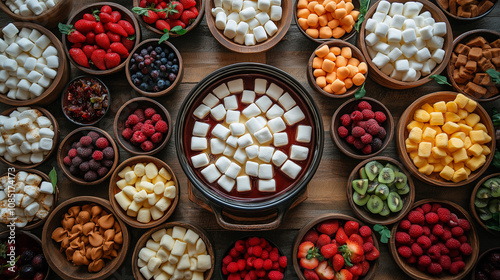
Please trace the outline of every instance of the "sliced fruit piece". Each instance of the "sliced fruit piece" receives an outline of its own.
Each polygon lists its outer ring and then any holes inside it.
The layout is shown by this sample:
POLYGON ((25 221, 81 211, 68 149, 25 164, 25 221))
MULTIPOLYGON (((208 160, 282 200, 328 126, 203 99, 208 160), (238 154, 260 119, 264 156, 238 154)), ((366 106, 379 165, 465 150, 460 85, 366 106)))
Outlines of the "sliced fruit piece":
POLYGON ((328 261, 322 261, 316 268, 315 270, 318 275, 320 278, 321 279, 334 279, 334 273, 333 269, 328 263, 328 261))
POLYGON ((483 208, 488 206, 488 203, 489 199, 484 199, 476 198, 474 203, 477 208, 483 208))
POLYGON ((371 194, 374 193, 379 184, 378 182, 372 182, 368 184, 367 193, 371 194))
POLYGON ((491 178, 486 181, 483 185, 484 187, 489 188, 492 196, 495 197, 500 197, 500 178, 496 177, 495 178, 491 178))
POLYGON ((484 221, 488 221, 488 220, 492 219, 492 215, 490 211, 486 208, 480 208, 482 209, 478 209, 480 219, 484 221))
POLYGON ((395 176, 395 175, 394 171, 390 168, 383 168, 380 172, 378 176, 378 180, 380 183, 387 184, 394 182, 395 176))
POLYGON ((364 168, 369 180, 373 181, 377 176, 383 168, 383 165, 376 161, 371 161, 366 164, 364 168))
POLYGON ((387 185, 383 184, 379 184, 375 191, 375 194, 381 198, 382 200, 386 200, 390 192, 389 187, 387 185))
POLYGON ((491 213, 495 213, 500 212, 500 200, 498 199, 491 199, 488 204, 488 208, 491 213))
POLYGON ((404 173, 400 172, 395 172, 395 177, 394 182, 396 187, 399 189, 403 188, 407 183, 407 177, 404 173))
POLYGON ((357 180, 353 180, 352 185, 354 190, 360 194, 362 195, 366 194, 366 192, 368 188, 368 179, 355 179, 357 180))
POLYGON ((378 214, 385 217, 389 215, 391 212, 386 201, 383 201, 383 208, 381 212, 378 214))
POLYGON ((385 168, 389 168, 393 170, 394 172, 398 172, 399 170, 399 168, 395 165, 391 163, 387 163, 385 166, 385 168))
POLYGON ((368 201, 370 197, 371 196, 367 194, 363 195, 359 194, 358 192, 354 192, 353 195, 353 200, 356 205, 361 206, 365 206, 368 201))
POLYGON ((486 188, 482 187, 481 189, 480 187, 476 194, 476 196, 477 198, 488 199, 492 197, 490 190, 486 188))
POLYGON ((399 195, 399 194, 395 192, 390 192, 387 198, 387 202, 389 209, 393 212, 397 212, 401 211, 402 208, 404 203, 403 202, 403 201, 399 195))
POLYGON ((375 195, 371 195, 366 205, 368 209, 371 213, 376 214, 380 213, 383 209, 384 204, 381 198, 375 195))
POLYGON ((364 167, 363 167, 359 170, 359 174, 361 178, 362 179, 368 179, 368 177, 364 167))
POLYGON ((403 195, 409 193, 410 189, 410 188, 408 184, 407 184, 402 188, 397 190, 397 192, 399 195, 403 195))

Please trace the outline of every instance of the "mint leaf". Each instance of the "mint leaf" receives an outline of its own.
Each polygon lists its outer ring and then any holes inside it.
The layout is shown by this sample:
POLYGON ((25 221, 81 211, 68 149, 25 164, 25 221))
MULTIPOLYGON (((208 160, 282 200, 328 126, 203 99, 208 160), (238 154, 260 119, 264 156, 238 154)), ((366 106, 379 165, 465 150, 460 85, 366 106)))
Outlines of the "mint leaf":
POLYGON ((433 79, 439 84, 447 85, 451 86, 451 85, 448 81, 446 77, 441 75, 432 75, 429 77, 433 79))
POLYGON ((178 25, 179 26, 173 26, 175 27, 171 28, 170 32, 176 33, 176 34, 180 35, 184 35, 187 31, 187 30, 182 28, 182 27, 178 25))
POLYGON ((391 233, 389 229, 385 226, 378 224, 377 224, 373 226, 373 229, 380 234, 380 241, 385 244, 387 244, 391 236, 391 233))
POLYGON ((354 26, 357 31, 359 32, 360 27, 365 18, 365 16, 369 8, 370 4, 370 0, 361 0, 360 3, 360 14, 358 15, 358 19, 354 26))
POLYGON ((125 39, 130 40, 135 40, 136 39, 136 35, 134 34, 129 36, 125 39))
POLYGON ((49 176, 51 182, 54 190, 54 194, 55 192, 55 188, 57 184, 57 173, 55 168, 53 167, 54 168, 50 171, 49 176))
POLYGON ((363 85, 356 91, 354 95, 356 99, 357 100, 365 96, 366 92, 365 87, 364 89, 365 84, 363 82, 363 85))
POLYGON ((373 227, 374 230, 378 232, 379 232, 385 228, 383 226, 379 224, 375 224, 373 227))
POLYGON ((69 35, 75 30, 73 25, 68 25, 61 23, 58 24, 59 31, 63 34, 69 35))
POLYGON ((486 72, 490 77, 493 83, 498 84, 500 84, 500 72, 496 71, 496 70, 492 68, 487 70, 486 71, 486 72))
POLYGON ((169 38, 169 34, 168 30, 165 30, 165 34, 162 35, 159 41, 160 44, 163 42, 168 40, 169 38))

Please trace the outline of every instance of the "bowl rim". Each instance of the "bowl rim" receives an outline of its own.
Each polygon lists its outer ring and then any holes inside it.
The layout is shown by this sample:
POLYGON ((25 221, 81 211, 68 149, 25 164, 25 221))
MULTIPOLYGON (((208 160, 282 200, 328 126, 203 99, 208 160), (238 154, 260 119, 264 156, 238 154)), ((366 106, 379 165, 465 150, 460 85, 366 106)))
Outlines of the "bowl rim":
POLYGON ((253 53, 258 53, 265 52, 274 47, 283 39, 287 32, 291 24, 293 15, 293 10, 292 12, 294 6, 293 1, 286 0, 282 0, 281 4, 282 9, 285 2, 287 6, 288 5, 286 10, 283 9, 282 18, 279 22, 281 23, 281 31, 279 26, 278 28, 278 32, 274 35, 265 41, 252 46, 249 46, 238 44, 229 39, 225 36, 216 28, 215 23, 215 18, 211 15, 211 10, 213 6, 213 0, 205 1, 205 9, 206 19, 207 25, 212 35, 219 43, 221 45, 233 52, 250 54, 253 53))
POLYGON ((443 72, 447 65, 451 57, 453 40, 453 35, 451 26, 446 16, 439 7, 428 0, 419 0, 424 6, 422 7, 427 9, 425 10, 433 11, 438 14, 443 18, 443 22, 446 24, 447 32, 446 36, 444 37, 445 41, 443 47, 445 51, 445 56, 440 64, 436 65, 429 75, 420 78, 416 81, 410 82, 405 82, 394 79, 382 72, 372 61, 372 59, 368 53, 366 43, 364 39, 365 37, 365 28, 367 20, 372 17, 381 1, 388 1, 391 3, 396 2, 400 2, 400 0, 379 0, 372 5, 367 12, 364 20, 360 28, 358 39, 358 45, 365 58, 368 65, 371 71, 372 75, 380 76, 385 82, 382 86, 393 88, 411 88, 420 86, 427 83, 432 80, 430 76, 443 72), (397 87, 393 87, 393 85, 399 86, 397 87), (446 44, 448 45, 446 49, 446 44))
MULTIPOLYGON (((395 238, 390 237, 389 244, 389 250, 394 260, 400 269, 407 275, 414 279, 425 280, 433 279, 452 280, 461 279, 467 275, 473 268, 478 258, 479 252, 479 238, 471 217, 466 210, 459 205, 453 202, 437 199, 424 199, 415 202, 412 206, 411 209, 415 208, 426 203, 437 203, 448 206, 447 208, 453 208, 469 222, 470 226, 470 230, 468 233, 468 237, 473 237, 468 239, 473 250, 473 252, 469 257, 469 264, 459 275, 450 275, 437 277, 435 278, 429 274, 421 275, 415 274, 425 274, 422 272, 415 267, 409 265, 403 260, 401 258, 397 252, 395 238)), ((395 236, 400 222, 398 222, 391 228, 391 236, 395 236)))
POLYGON ((64 175, 73 182, 83 185, 97 185, 105 181, 113 172, 116 168, 118 164, 119 158, 119 150, 114 140, 109 133, 100 128, 91 126, 83 126, 72 131, 62 140, 58 150, 57 157, 57 162, 59 166, 60 170, 62 170, 64 175), (62 159, 66 156, 62 154, 64 149, 68 143, 69 139, 78 133, 83 131, 94 131, 100 134, 104 137, 106 137, 110 145, 114 150, 115 155, 113 160, 113 164, 110 168, 107 174, 103 177, 97 180, 91 182, 87 182, 80 178, 78 178, 71 174, 64 164, 62 159))
MULTIPOLYGON (((220 207, 228 207, 233 210, 252 211, 261 211, 275 208, 281 201, 283 206, 286 201, 290 201, 302 192, 314 175, 317 170, 322 156, 324 143, 323 126, 322 119, 317 106, 311 95, 305 89, 297 80, 287 73, 280 69, 270 65, 258 63, 247 62, 245 63, 237 63, 220 68, 204 77, 190 92, 184 100, 181 106, 177 117, 175 129, 175 140, 177 157, 184 172, 193 186, 212 202, 220 207), (204 186, 204 184, 196 175, 188 162, 187 157, 184 153, 184 144, 182 140, 184 129, 184 120, 189 108, 197 98, 201 92, 200 90, 219 80, 223 76, 235 75, 237 73, 249 73, 263 73, 269 75, 272 71, 272 76, 282 81, 292 88, 297 91, 297 95, 302 99, 310 111, 313 119, 316 123, 316 145, 309 169, 303 177, 296 180, 298 182, 293 187, 282 194, 276 197, 257 202, 248 203, 223 197, 219 195, 209 187, 204 186)), ((289 208, 285 204, 286 210, 289 208)))
POLYGON ((476 262, 473 267, 472 272, 472 280, 476 280, 476 277, 475 277, 478 265, 480 260, 490 253, 494 252, 495 251, 500 251, 500 247, 493 247, 488 249, 479 255, 479 256, 476 262))
MULTIPOLYGON (((500 98, 500 93, 488 98, 477 98, 466 93, 461 89, 453 78, 453 71, 455 68, 455 66, 451 64, 451 58, 448 62, 446 71, 451 83, 454 90, 465 95, 465 96, 479 102, 484 102, 493 101, 500 98)), ((455 50, 456 46, 464 40, 473 35, 479 36, 483 36, 483 34, 500 37, 500 32, 495 30, 485 29, 476 29, 465 32, 454 39, 452 46, 452 52, 455 50)))
MULTIPOLYGON (((86 279, 97 280, 102 280, 111 275, 117 270, 115 269, 122 265, 127 253, 130 242, 130 238, 128 230, 124 222, 119 219, 108 201, 100 197, 88 196, 79 196, 68 199, 60 204, 50 213, 49 217, 45 223, 42 231, 41 240, 48 241, 43 243, 47 245, 42 247, 43 251, 50 268, 63 279, 72 280, 82 280, 86 279), (54 243, 51 240, 51 233, 48 232, 50 221, 55 218, 57 212, 58 212, 72 204, 82 205, 87 203, 91 204, 93 203, 105 208, 108 212, 114 215, 115 220, 120 226, 123 237, 123 242, 117 257, 110 261, 112 262, 116 260, 113 268, 106 273, 96 277, 90 277, 84 278, 73 275, 67 275, 64 271, 60 269, 56 262, 52 260, 53 257, 57 258, 57 256, 52 256, 50 255, 47 247, 54 243)), ((70 261, 65 260, 66 266, 70 261)), ((59 255, 59 258, 66 259, 60 255, 59 255)), ((63 212, 60 216, 64 215, 63 212)))
POLYGON ((489 14, 492 10, 494 10, 498 2, 494 0, 494 5, 488 10, 484 13, 475 17, 469 18, 460 17, 451 13, 441 5, 439 1, 436 1, 438 7, 449 17, 455 20, 468 22, 477 20, 482 18, 489 14))
MULTIPOLYGON (((16 21, 18 22, 11 22, 19 29, 25 28, 36 29, 41 33, 49 38, 56 49, 58 53, 58 61, 59 65, 57 73, 55 77, 50 84, 41 95, 31 99, 25 100, 12 99, 3 94, 0 94, 0 102, 13 106, 28 106, 41 104, 43 99, 50 95, 51 93, 55 91, 58 84, 62 82, 64 77, 68 71, 66 63, 66 54, 64 50, 63 46, 60 40, 51 31, 44 27, 36 23, 28 22, 16 21)), ((0 28, 0 36, 3 37, 3 34, 0 28)), ((61 0, 60 3, 64 2, 64 0, 61 0)))
MULTIPOLYGON (((365 225, 362 221, 352 216, 342 213, 335 212, 324 214, 312 219, 303 226, 299 230, 293 244, 292 251, 292 262, 294 271, 300 280, 306 280, 300 267, 298 262, 297 255, 298 248, 304 235, 312 228, 321 222, 328 220, 355 221, 361 226, 365 225)), ((369 270, 366 275, 361 279, 365 280, 369 280, 373 278, 375 274, 378 264, 380 258, 378 258, 374 261, 370 261, 370 266, 369 270)), ((373 240, 374 247, 380 251, 380 247, 376 236, 373 230, 371 235, 373 240)))
MULTIPOLYGON (((297 9, 298 0, 293 4, 293 17, 297 27, 302 34, 307 38, 316 43, 323 44, 328 42, 332 40, 340 40, 345 42, 348 43, 348 40, 352 39, 355 35, 357 33, 359 33, 354 26, 351 32, 344 34, 342 37, 338 38, 333 38, 333 37, 326 39, 314 38, 309 35, 302 29, 298 23, 297 9)), ((359 0, 358 0, 351 1, 357 3, 357 10, 359 11, 360 2, 359 0)), ((353 4, 355 7, 356 10, 356 5, 353 4)))
POLYGON ((476 194, 479 188, 489 179, 500 176, 500 173, 494 173, 489 175, 482 178, 475 186, 471 194, 470 204, 471 212, 472 215, 478 224, 489 233, 495 235, 500 235, 500 231, 496 231, 489 229, 479 217, 476 210, 475 203, 476 194))
MULTIPOLYGON (((58 145, 57 144, 59 137, 60 132, 59 129, 59 125, 56 118, 46 109, 42 107, 38 106, 28 106, 32 109, 37 109, 52 122, 54 134, 53 140, 53 144, 52 148, 44 158, 41 162, 32 164, 25 164, 16 160, 15 162, 9 162, 2 156, 0 156, 0 161, 6 164, 17 168, 18 169, 33 169, 38 166, 39 166, 48 160, 48 158, 52 156, 58 145)), ((12 107, 7 109, 0 114, 6 116, 18 108, 19 107, 12 107)))
POLYGON ((57 2, 55 6, 49 9, 48 9, 39 15, 29 16, 24 16, 18 15, 12 12, 9 7, 7 7, 3 1, 0 1, 0 10, 1 10, 14 20, 17 21, 26 21, 30 22, 32 21, 36 21, 45 17, 49 16, 49 12, 53 12, 54 10, 62 8, 60 6, 64 4, 65 1, 69 1, 71 2, 74 0, 62 0, 58 2, 57 2))
POLYGON ((180 84, 183 78, 184 67, 183 66, 183 60, 181 55, 177 48, 173 44, 168 41, 164 41, 160 44, 166 44, 175 54, 179 62, 179 68, 177 76, 173 83, 167 88, 159 92, 150 92, 144 91, 140 89, 132 82, 129 68, 130 66, 130 61, 134 53, 136 53, 138 49, 146 45, 160 45, 159 41, 161 39, 153 38, 149 38, 151 39, 144 40, 137 44, 134 48, 130 53, 129 57, 125 60, 125 70, 126 78, 130 86, 137 92, 147 97, 159 97, 171 92, 177 88, 180 84))
POLYGON ((108 189, 109 201, 111 206, 118 217, 127 224, 134 228, 147 229, 158 226, 163 223, 169 218, 171 217, 174 212, 179 201, 180 193, 180 186, 177 178, 171 167, 163 161, 155 157, 147 155, 140 155, 131 157, 122 162, 117 168, 115 168, 111 177, 108 189), (156 220, 152 220, 148 223, 141 223, 134 217, 128 216, 118 204, 114 197, 116 188, 116 179, 119 173, 126 167, 139 162, 147 162, 145 161, 153 162, 158 168, 158 165, 166 169, 172 176, 172 180, 174 181, 176 189, 176 194, 175 198, 171 200, 171 204, 160 219, 156 220))
MULTIPOLYGON (((331 39, 333 40, 326 41, 316 48, 312 53, 308 61, 307 70, 307 77, 310 84, 313 89, 322 94, 329 97, 334 98, 345 98, 350 97, 355 94, 357 90, 362 87, 353 85, 346 93, 337 95, 338 94, 332 94, 327 92, 317 85, 313 72, 313 61, 316 56, 315 52, 319 49, 324 46, 333 47, 347 47, 351 48, 353 55, 352 57, 357 59, 361 62, 366 63, 366 59, 361 51, 354 45, 346 41, 341 40, 337 39, 331 39)), ((367 66, 367 72, 363 74, 366 80, 369 71, 367 66)))
MULTIPOLYGON (((132 26, 134 27, 135 33, 135 41, 134 46, 138 45, 141 41, 141 30, 139 25, 135 17, 129 9, 120 4, 113 2, 102 2, 98 1, 98 2, 87 4, 75 11, 72 11, 72 13, 69 17, 66 23, 67 25, 71 25, 77 20, 76 17, 77 15, 93 8, 99 8, 105 5, 110 6, 114 10, 118 10, 122 15, 124 14, 130 17, 132 26)), ((69 54, 69 49, 70 45, 67 42, 67 34, 60 34, 62 35, 61 39, 64 51, 69 60, 73 66, 89 75, 106 75, 113 74, 120 71, 124 68, 127 59, 123 59, 123 61, 117 66, 113 68, 104 70, 97 70, 89 68, 84 67, 76 63, 73 59, 69 54)), ((132 55, 129 51, 129 57, 132 55)))
POLYGON ((65 87, 61 94, 61 109, 63 113, 63 114, 66 118, 67 119, 73 123, 80 126, 92 126, 96 124, 103 119, 108 112, 111 105, 111 94, 107 85, 100 79, 94 76, 86 75, 83 75, 76 77, 69 82, 65 87), (89 123, 81 123, 74 120, 67 115, 64 109, 64 102, 66 98, 66 93, 69 86, 73 83, 81 79, 94 79, 98 81, 101 85, 105 87, 108 93, 108 102, 109 104, 104 114, 98 119, 93 122, 89 123))
MULTIPOLYGON (((436 186, 445 187, 457 187, 469 184, 477 179, 487 170, 493 159, 496 143, 493 138, 491 142, 491 153, 487 156, 485 164, 479 169, 471 173, 467 180, 464 180, 457 183, 450 181, 443 181, 434 179, 419 172, 406 151, 405 142, 406 127, 409 122, 410 115, 417 109, 417 105, 426 103, 427 100, 436 96, 443 96, 442 100, 450 97, 452 101, 458 93, 451 91, 439 91, 424 95, 412 102, 401 115, 397 125, 396 148, 401 161, 408 171, 416 178, 425 183, 436 186)), ((477 109, 488 118, 481 118, 481 122, 487 127, 488 131, 495 131, 490 117, 485 109, 478 103, 474 113, 477 109)), ((490 133, 490 135, 494 135, 494 133, 490 133)))
POLYGON ((352 210, 357 217, 364 222, 370 224, 374 224, 389 225, 399 221, 410 211, 415 199, 415 187, 411 175, 399 161, 393 158, 384 156, 375 156, 367 159, 358 164, 353 170, 350 175, 347 182, 346 194, 348 202, 352 210), (402 200, 404 201, 408 198, 403 207, 398 213, 392 213, 387 217, 375 216, 380 219, 375 218, 361 207, 354 203, 352 197, 353 193, 352 184, 353 179, 359 178, 358 171, 370 161, 377 161, 388 162, 397 166, 408 178, 407 183, 410 189, 409 193, 405 194, 402 200))
POLYGON ((178 226, 186 228, 195 231, 204 242, 206 246, 208 255, 211 255, 212 268, 204 273, 206 280, 211 279, 215 269, 215 261, 216 257, 215 252, 213 248, 211 240, 205 230, 197 225, 182 221, 169 221, 171 222, 164 223, 148 230, 148 231, 141 235, 134 248, 132 256, 132 271, 135 279, 140 280, 145 280, 138 268, 137 263, 138 255, 141 248, 139 248, 140 244, 143 243, 145 244, 150 238, 153 233, 157 231, 162 229, 173 228, 174 226, 178 226))
POLYGON ((172 122, 171 117, 167 109, 162 105, 158 102, 154 100, 147 97, 136 97, 124 103, 119 109, 115 115, 113 128, 114 136, 120 146, 126 151, 135 155, 152 155, 157 153, 161 151, 167 144, 171 136, 172 132, 172 122), (129 106, 133 103, 151 103, 157 106, 165 116, 165 120, 167 124, 168 128, 167 135, 163 138, 162 143, 152 150, 147 152, 129 148, 124 142, 125 140, 121 135, 118 127, 119 119, 122 113, 124 113, 125 109, 129 106))
POLYGON ((338 148, 346 155, 352 158, 357 159, 366 159, 370 158, 379 154, 384 150, 385 150, 393 138, 395 123, 392 114, 386 106, 381 102, 374 98, 365 96, 359 99, 353 98, 346 101, 339 106, 333 114, 332 119, 330 126, 330 135, 333 141, 338 148), (350 104, 354 102, 359 102, 363 101, 363 100, 378 104, 380 106, 385 110, 387 126, 389 131, 386 130, 386 137, 381 148, 376 152, 371 153, 366 155, 358 154, 351 152, 351 148, 347 149, 348 145, 339 137, 337 132, 335 128, 335 124, 341 119, 339 115, 342 110, 350 104))

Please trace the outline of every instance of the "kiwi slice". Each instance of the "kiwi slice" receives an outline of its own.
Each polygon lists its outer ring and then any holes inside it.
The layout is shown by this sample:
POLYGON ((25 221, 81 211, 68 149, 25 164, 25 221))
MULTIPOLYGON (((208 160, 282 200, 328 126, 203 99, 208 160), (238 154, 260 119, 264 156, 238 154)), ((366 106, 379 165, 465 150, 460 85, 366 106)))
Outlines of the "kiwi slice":
POLYGON ((395 165, 391 163, 387 163, 385 166, 385 168, 389 168, 393 170, 394 172, 398 172, 399 170, 399 168, 395 165))
POLYGON ((366 194, 366 193, 368 186, 368 179, 355 179, 357 180, 353 180, 352 183, 353 189, 357 192, 362 195, 366 194))
POLYGON ((383 210, 384 204, 381 198, 375 195, 371 195, 366 205, 369 211, 374 214, 378 214, 379 213, 383 210))
POLYGON ((492 219, 492 215, 490 211, 486 208, 480 208, 482 209, 478 209, 480 219, 484 221, 488 221, 488 220, 492 219))
POLYGON ((489 199, 487 199, 475 198, 475 199, 474 203, 477 208, 484 208, 488 206, 488 203, 489 199))
POLYGON ((383 206, 382 211, 378 214, 385 217, 389 215, 391 212, 386 201, 383 201, 383 206))
POLYGON ((353 195, 353 200, 355 204, 359 206, 363 206, 366 205, 370 197, 370 195, 364 194, 366 195, 362 195, 357 192, 354 192, 353 195))
POLYGON ((392 212, 400 212, 403 206, 403 202, 399 194, 395 192, 390 192, 387 199, 387 203, 389 208, 392 212))
POLYGON ((362 179, 368 179, 368 176, 367 175, 364 167, 362 167, 359 171, 359 175, 361 178, 362 179))
POLYGON ((394 182, 396 187, 399 189, 403 188, 407 183, 407 177, 404 173, 400 172, 396 172, 394 173, 395 177, 394 182))
POLYGON ((381 198, 382 200, 386 200, 390 192, 389 187, 387 185, 383 184, 379 184, 375 191, 375 194, 381 198))
POLYGON ((409 185, 407 183, 403 188, 399 189, 397 189, 397 193, 400 195, 404 195, 408 193, 409 193, 410 189, 409 185))
POLYGON ((500 212, 500 200, 498 199, 491 199, 488 204, 488 208, 491 213, 495 213, 500 212))
POLYGON ((368 185, 367 191, 366 192, 370 194, 373 194, 378 186, 379 184, 379 183, 375 181, 376 182, 370 182, 368 185))
POLYGON ((371 161, 367 163, 364 168, 369 180, 372 181, 374 180, 383 168, 383 165, 380 163, 376 161, 371 161))
POLYGON ((480 187, 476 194, 476 198, 488 199, 492 197, 490 190, 486 188, 482 187, 481 189, 480 187))
POLYGON ((489 188, 492 196, 495 197, 500 197, 500 178, 496 177, 488 180, 483 184, 484 187, 489 188))
POLYGON ((395 176, 395 175, 394 171, 390 168, 383 168, 380 172, 378 176, 378 180, 380 183, 387 184, 394 182, 395 176))

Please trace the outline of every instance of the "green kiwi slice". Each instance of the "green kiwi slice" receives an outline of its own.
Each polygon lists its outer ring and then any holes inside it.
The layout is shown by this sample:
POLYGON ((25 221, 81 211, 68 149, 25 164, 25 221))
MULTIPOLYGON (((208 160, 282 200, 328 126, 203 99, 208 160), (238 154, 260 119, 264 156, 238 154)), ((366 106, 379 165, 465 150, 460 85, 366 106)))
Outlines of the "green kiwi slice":
POLYGON ((357 192, 354 192, 353 195, 353 200, 355 204, 359 206, 363 206, 366 205, 370 197, 370 195, 364 194, 366 195, 362 195, 357 192))
POLYGON ((492 219, 492 215, 490 211, 486 208, 480 208, 482 209, 478 209, 480 219, 484 221, 488 221, 488 220, 492 219))
POLYGON ((485 187, 489 188, 493 197, 500 197, 500 178, 496 177, 494 178, 489 179, 482 185, 485 187))
POLYGON ((488 206, 488 203, 489 199, 487 199, 475 198, 475 199, 474 203, 477 208, 484 208, 488 206))
POLYGON ((480 187, 476 194, 476 196, 477 198, 488 199, 492 197, 491 192, 489 189, 482 187, 481 189, 480 187))
POLYGON ((407 177, 404 173, 400 172, 396 172, 394 173, 395 177, 394 182, 396 187, 399 189, 403 188, 407 183, 407 177))
POLYGON ((378 176, 378 180, 380 183, 387 184, 394 182, 395 176, 395 175, 394 171, 390 168, 383 168, 380 172, 378 176))
POLYGON ((362 195, 366 194, 366 193, 368 186, 368 179, 355 179, 357 180, 353 180, 352 183, 353 189, 357 192, 362 195))
POLYGON ((359 175, 361 178, 362 179, 368 179, 368 177, 364 167, 362 167, 359 171, 359 175))
POLYGON ((500 212, 500 200, 498 199, 491 199, 488 204, 488 208, 491 213, 495 213, 500 212))
POLYGON ((408 193, 409 193, 410 189, 409 185, 407 183, 403 188, 399 189, 397 189, 397 193, 400 195, 404 195, 408 193))
POLYGON ((391 212, 386 201, 384 201, 383 204, 383 208, 381 212, 378 214, 385 217, 389 215, 391 212))
POLYGON ((385 168, 389 168, 393 170, 394 172, 398 172, 399 170, 399 168, 395 165, 391 163, 387 163, 385 166, 385 168))
POLYGON ((371 182, 368 184, 367 193, 372 194, 374 193, 379 184, 379 183, 375 181, 376 182, 371 182))
POLYGON ((364 168, 369 180, 372 181, 374 180, 383 168, 383 165, 380 163, 376 161, 371 161, 366 164, 364 168))
POLYGON ((371 195, 366 205, 368 209, 371 213, 376 214, 380 213, 383 209, 384 205, 382 199, 379 197, 375 195, 371 195))
POLYGON ((400 196, 397 192, 390 192, 387 198, 387 202, 389 209, 393 212, 400 212, 403 206, 403 202, 400 196))
POLYGON ((375 194, 381 198, 382 200, 386 200, 390 192, 389 187, 387 185, 383 184, 379 184, 375 191, 375 194))

